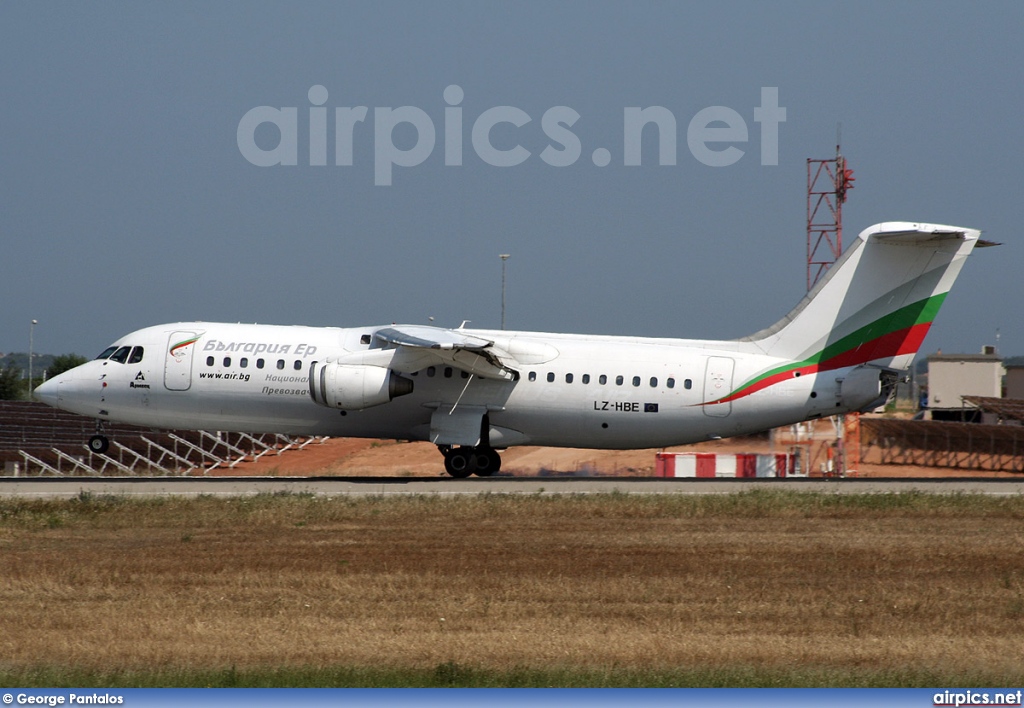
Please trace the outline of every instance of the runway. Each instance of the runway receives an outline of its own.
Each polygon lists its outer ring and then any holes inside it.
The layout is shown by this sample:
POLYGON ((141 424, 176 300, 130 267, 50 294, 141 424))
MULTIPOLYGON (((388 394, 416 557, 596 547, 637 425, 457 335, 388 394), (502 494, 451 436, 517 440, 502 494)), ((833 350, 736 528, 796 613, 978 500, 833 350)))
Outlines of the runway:
POLYGON ((177 496, 241 496, 278 493, 309 494, 326 497, 341 496, 446 495, 509 494, 536 495, 617 493, 628 494, 728 494, 754 490, 793 491, 832 494, 867 494, 917 492, 945 494, 1024 495, 1024 480, 955 478, 947 479, 820 479, 730 479, 578 477, 574 478, 498 478, 484 479, 352 477, 230 477, 204 478, 188 477, 20 478, 0 477, 0 498, 70 498, 83 494, 141 497, 177 496))

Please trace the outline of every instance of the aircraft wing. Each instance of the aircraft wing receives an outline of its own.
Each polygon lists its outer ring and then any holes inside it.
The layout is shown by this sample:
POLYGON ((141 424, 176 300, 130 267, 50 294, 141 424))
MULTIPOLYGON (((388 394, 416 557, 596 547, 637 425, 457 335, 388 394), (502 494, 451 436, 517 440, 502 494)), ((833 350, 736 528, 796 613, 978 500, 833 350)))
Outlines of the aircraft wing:
POLYGON ((397 347, 428 352, 442 364, 447 364, 482 377, 515 380, 519 378, 519 373, 501 360, 509 357, 495 348, 493 341, 467 334, 458 330, 446 329, 420 325, 397 325, 377 330, 374 336, 383 343, 397 347))
POLYGON ((473 351, 481 351, 494 344, 489 340, 472 336, 456 330, 419 325, 402 325, 389 327, 378 330, 375 334, 376 338, 392 345, 444 350, 461 349, 473 351))

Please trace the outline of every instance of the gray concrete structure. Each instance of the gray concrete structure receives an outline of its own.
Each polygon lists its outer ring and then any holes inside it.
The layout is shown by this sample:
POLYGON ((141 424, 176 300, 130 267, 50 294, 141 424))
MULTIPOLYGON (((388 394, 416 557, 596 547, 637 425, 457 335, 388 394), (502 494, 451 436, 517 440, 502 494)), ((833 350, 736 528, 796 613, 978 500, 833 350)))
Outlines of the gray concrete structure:
POLYGON ((747 479, 565 478, 416 479, 404 478, 144 478, 70 478, 0 479, 0 498, 70 498, 83 494, 143 497, 175 496, 192 497, 201 495, 230 496, 281 493, 303 493, 324 496, 464 495, 485 494, 586 494, 607 493, 648 494, 731 494, 755 489, 840 494, 897 493, 901 492, 970 493, 997 495, 1024 495, 1024 479, 747 479))
POLYGON ((1001 397, 1002 393, 1003 366, 1001 358, 995 354, 936 354, 928 357, 928 407, 932 409, 949 408, 961 408, 963 396, 1001 397))

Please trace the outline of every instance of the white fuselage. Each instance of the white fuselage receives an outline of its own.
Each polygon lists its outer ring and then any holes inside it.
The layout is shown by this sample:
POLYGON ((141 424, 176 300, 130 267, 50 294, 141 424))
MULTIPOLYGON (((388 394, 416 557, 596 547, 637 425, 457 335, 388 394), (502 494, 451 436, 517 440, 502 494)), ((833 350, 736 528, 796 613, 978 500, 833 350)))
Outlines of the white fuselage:
POLYGON ((437 411, 485 411, 490 445, 500 448, 523 444, 618 449, 669 446, 753 432, 806 419, 854 410, 865 402, 844 401, 839 383, 843 370, 791 377, 725 403, 712 403, 756 375, 786 363, 759 353, 752 343, 467 330, 467 334, 492 340, 498 348, 516 353, 516 378, 483 377, 443 364, 431 364, 401 373, 413 382, 413 392, 361 410, 336 410, 315 403, 310 394, 310 363, 387 355, 372 335, 380 327, 342 328, 196 323, 151 326, 123 337, 114 346, 131 348, 135 362, 97 359, 61 376, 41 397, 60 407, 98 419, 162 428, 430 440, 438 427, 437 411))
MULTIPOLYGON (((795 308, 771 326, 734 342, 453 329, 421 325, 396 325, 350 329, 202 323, 177 323, 146 328, 125 336, 93 361, 59 375, 35 389, 34 397, 51 405, 99 419, 166 428, 423 440, 436 444, 452 477, 489 476, 500 469, 500 449, 523 444, 621 449, 670 446, 749 433, 823 416, 870 409, 886 401, 909 366, 966 258, 980 241, 979 230, 915 222, 886 222, 863 230, 838 261, 795 308)), ((109 442, 99 433, 89 441, 90 449, 102 454, 109 442)))

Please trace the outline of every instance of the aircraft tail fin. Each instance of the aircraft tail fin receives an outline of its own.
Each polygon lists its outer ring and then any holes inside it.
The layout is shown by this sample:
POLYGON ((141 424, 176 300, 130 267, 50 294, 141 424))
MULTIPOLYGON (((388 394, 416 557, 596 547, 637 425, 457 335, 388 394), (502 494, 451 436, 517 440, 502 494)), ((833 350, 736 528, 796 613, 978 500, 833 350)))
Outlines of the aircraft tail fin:
POLYGON ((980 230, 923 223, 889 222, 867 228, 800 303, 788 314, 772 326, 746 338, 766 354, 798 362, 812 372, 866 364, 895 369, 908 368, 965 260, 976 245, 997 245, 979 239, 980 230))

